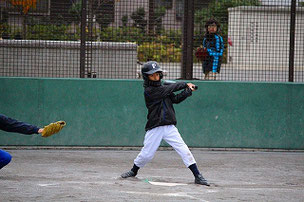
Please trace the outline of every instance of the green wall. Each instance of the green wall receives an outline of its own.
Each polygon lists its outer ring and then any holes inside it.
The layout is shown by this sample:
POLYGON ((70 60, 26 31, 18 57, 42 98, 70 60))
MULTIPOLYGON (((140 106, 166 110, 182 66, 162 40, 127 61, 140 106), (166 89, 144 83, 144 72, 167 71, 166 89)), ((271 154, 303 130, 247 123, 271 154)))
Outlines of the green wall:
MULTIPOLYGON (((44 125, 57 120, 65 120, 67 125, 62 132, 48 138, 43 138, 38 135, 22 135, 0 131, 0 145, 47 146, 142 146, 143 139, 145 133, 144 128, 146 120, 146 110, 143 97, 142 80, 112 80, 90 79, 49 79, 27 78, 6 78, 0 77, 0 113, 4 114, 13 118, 40 126, 44 125)), ((255 83, 191 81, 199 86, 199 90, 194 92, 191 97, 175 107, 178 122, 177 127, 189 147, 244 148, 297 149, 304 149, 304 84, 294 83, 255 83)))

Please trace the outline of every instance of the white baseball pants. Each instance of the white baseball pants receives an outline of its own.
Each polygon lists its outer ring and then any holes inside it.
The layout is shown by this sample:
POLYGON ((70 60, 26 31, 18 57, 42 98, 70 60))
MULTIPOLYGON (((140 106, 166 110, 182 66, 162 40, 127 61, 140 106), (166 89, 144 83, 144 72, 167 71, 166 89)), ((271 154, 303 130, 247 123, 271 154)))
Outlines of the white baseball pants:
POLYGON ((164 126, 160 126, 147 131, 145 135, 144 144, 144 145, 140 152, 134 161, 134 164, 139 167, 144 167, 145 165, 146 164, 152 160, 163 138, 169 145, 170 145, 174 148, 176 152, 180 155, 186 167, 188 167, 196 162, 191 152, 188 147, 183 140, 177 128, 173 125, 168 125, 164 126))

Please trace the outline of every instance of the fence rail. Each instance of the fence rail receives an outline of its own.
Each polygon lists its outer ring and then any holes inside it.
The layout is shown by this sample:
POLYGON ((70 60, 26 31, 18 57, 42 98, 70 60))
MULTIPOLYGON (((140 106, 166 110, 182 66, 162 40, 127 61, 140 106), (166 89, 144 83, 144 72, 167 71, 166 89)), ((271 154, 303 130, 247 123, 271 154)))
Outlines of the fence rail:
POLYGON ((220 23, 218 33, 223 39, 224 50, 220 59, 221 63, 220 71, 216 75, 216 80, 235 81, 298 82, 304 82, 304 0, 284 0, 280 1, 264 0, 208 0, 204 1, 194 0, 118 0, 53 0, 23 1, 1 0, 0 5, 0 76, 55 77, 105 78, 133 79, 139 77, 140 64, 150 60, 158 61, 166 73, 166 79, 206 79, 202 66, 202 62, 196 58, 195 53, 198 47, 202 47, 206 29, 205 24, 208 19, 214 19, 220 23))

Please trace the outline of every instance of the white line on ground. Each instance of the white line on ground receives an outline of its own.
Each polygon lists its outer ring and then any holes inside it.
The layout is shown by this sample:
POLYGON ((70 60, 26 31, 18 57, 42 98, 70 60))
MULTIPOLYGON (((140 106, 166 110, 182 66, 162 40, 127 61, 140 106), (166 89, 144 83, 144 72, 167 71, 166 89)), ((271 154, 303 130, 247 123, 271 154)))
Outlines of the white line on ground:
POLYGON ((42 184, 37 184, 37 185, 42 187, 55 186, 61 186, 65 184, 84 184, 93 185, 97 185, 112 184, 111 182, 101 181, 91 181, 87 182, 81 181, 70 181, 66 182, 58 183, 42 184))
POLYGON ((181 197, 188 197, 188 198, 204 202, 210 202, 208 201, 194 197, 183 192, 169 193, 159 193, 161 194, 157 193, 143 192, 126 191, 125 191, 121 191, 128 194, 130 194, 147 195, 160 196, 164 196, 181 197))
POLYGON ((172 183, 162 182, 148 181, 150 184, 160 186, 167 186, 171 187, 176 186, 183 186, 188 184, 178 183, 172 183))

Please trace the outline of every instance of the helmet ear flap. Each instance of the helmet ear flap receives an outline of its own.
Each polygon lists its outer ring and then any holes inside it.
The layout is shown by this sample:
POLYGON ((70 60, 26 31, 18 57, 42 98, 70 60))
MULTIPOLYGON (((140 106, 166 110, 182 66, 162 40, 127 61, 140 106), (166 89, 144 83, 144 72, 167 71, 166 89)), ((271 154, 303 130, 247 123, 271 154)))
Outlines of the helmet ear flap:
POLYGON ((148 78, 147 74, 143 73, 142 72, 142 77, 144 80, 148 80, 148 78))
POLYGON ((163 72, 159 72, 160 79, 164 78, 163 77, 163 72))

